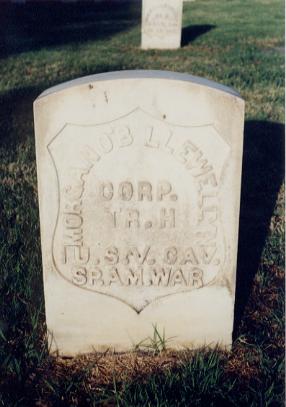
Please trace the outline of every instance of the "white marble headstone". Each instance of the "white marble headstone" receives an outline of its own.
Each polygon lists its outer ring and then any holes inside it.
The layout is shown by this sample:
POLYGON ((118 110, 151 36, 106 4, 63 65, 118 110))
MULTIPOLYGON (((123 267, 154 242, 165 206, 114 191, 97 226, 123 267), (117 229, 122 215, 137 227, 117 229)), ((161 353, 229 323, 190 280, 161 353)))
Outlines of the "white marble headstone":
POLYGON ((142 28, 141 45, 142 49, 175 49, 180 47, 181 43, 182 19, 183 0, 143 0, 142 5, 142 28))
POLYGON ((219 84, 185 74, 157 71, 123 71, 91 76, 66 83, 47 90, 34 103, 37 163, 45 298, 47 326, 50 333, 51 349, 66 355, 110 348, 120 351, 128 349, 152 334, 154 325, 171 340, 168 345, 175 348, 218 344, 229 347, 232 340, 243 138, 244 102, 236 92, 219 84))

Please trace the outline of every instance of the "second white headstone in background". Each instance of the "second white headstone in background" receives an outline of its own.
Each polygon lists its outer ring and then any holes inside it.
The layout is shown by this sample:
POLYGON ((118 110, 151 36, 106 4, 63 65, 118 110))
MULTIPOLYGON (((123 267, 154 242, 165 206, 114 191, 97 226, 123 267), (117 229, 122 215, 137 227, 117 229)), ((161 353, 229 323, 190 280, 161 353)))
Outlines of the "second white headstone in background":
POLYGON ((150 0, 143 0, 142 7, 142 49, 175 49, 180 47, 181 43, 182 17, 183 1, 181 0, 162 0, 158 1, 150 0))

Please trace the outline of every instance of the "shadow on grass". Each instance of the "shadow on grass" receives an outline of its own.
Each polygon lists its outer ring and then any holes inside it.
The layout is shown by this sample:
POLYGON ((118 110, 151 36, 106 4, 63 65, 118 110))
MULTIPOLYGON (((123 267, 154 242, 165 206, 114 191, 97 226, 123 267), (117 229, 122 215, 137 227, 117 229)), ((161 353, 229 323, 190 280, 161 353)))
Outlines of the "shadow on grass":
POLYGON ((183 27, 182 32, 182 36, 181 45, 182 47, 186 46, 193 41, 198 37, 208 32, 216 27, 215 25, 189 25, 191 26, 183 27))
POLYGON ((258 269, 262 252, 269 228, 270 221, 275 205, 279 190, 283 181, 284 167, 284 124, 262 121, 247 121, 245 125, 244 140, 244 150, 242 174, 242 182, 239 237, 236 294, 234 332, 234 339, 238 334, 238 328, 248 299, 255 274, 258 269))
MULTIPOLYGON (((0 95, 0 121, 1 125, 0 142, 0 147, 7 149, 9 151, 11 162, 13 159, 13 155, 17 153, 16 147, 20 144, 26 142, 28 138, 34 137, 33 126, 33 102, 42 92, 48 88, 60 83, 57 81, 52 81, 41 87, 25 87, 12 90, 4 94, 0 95)), ((77 77, 79 77, 111 71, 115 71, 122 70, 122 66, 118 64, 114 65, 99 65, 96 70, 92 69, 93 70, 86 69, 83 73, 82 69, 77 77)), ((61 80, 61 83, 77 78, 74 76, 68 76, 68 75, 61 80)))
POLYGON ((80 43, 92 40, 106 39, 122 31, 126 30, 140 22, 140 9, 136 2, 124 2, 124 6, 118 2, 110 5, 110 2, 95 3, 86 1, 72 4, 64 4, 54 1, 47 1, 47 2, 19 4, 13 4, 1 3, 0 22, 0 57, 4 57, 13 54, 36 50, 42 47, 59 46, 67 44, 80 43))

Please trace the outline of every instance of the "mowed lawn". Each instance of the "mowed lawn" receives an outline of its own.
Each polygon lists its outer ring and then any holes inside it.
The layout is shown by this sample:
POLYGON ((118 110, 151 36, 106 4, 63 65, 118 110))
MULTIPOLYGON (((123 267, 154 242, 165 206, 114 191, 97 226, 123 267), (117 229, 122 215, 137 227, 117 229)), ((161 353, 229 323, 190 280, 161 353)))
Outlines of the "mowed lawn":
POLYGON ((163 406, 283 406, 284 402, 284 188, 283 180, 284 136, 284 2, 280 0, 199 0, 184 4, 182 48, 174 51, 140 51, 140 3, 133 2, 114 5, 39 3, 23 5, 0 4, 0 305, 0 406, 163 406), (40 247, 32 105, 34 100, 44 89, 64 81, 91 74, 124 69, 157 69, 191 73, 234 87, 246 101, 246 113, 235 320, 233 350, 229 353, 205 349, 175 353, 165 349, 169 342, 158 333, 129 354, 117 355, 111 352, 66 359, 48 355, 46 336, 40 247))

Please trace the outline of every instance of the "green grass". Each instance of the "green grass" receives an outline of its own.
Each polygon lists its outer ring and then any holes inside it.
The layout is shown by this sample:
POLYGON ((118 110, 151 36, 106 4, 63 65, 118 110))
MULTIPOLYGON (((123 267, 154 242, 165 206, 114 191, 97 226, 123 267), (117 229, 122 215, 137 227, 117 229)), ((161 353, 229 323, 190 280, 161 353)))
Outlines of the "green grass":
POLYGON ((284 402, 284 195, 283 173, 284 69, 283 43, 284 5, 282 0, 200 0, 184 4, 183 48, 175 51, 140 51, 140 8, 135 2, 110 8, 86 3, 82 5, 43 4, 19 6, 0 4, 0 131, 0 255, 1 263, 0 286, 0 406, 82 406, 86 405, 125 406, 282 406, 284 402), (32 108, 33 100, 47 87, 84 75, 123 69, 159 69, 191 73, 232 86, 238 90, 246 101, 246 116, 235 323, 234 344, 231 354, 206 350, 170 354, 164 349, 168 339, 159 332, 142 345, 152 352, 123 355, 96 355, 70 360, 48 357, 44 312, 32 108))

